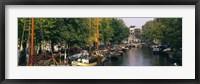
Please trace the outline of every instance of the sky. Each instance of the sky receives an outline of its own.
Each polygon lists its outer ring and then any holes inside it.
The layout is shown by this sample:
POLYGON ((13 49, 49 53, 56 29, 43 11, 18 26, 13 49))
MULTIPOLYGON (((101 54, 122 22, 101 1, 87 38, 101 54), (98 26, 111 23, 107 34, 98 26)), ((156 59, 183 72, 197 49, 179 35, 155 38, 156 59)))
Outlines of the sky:
POLYGON ((136 26, 136 28, 141 28, 143 24, 144 25, 147 21, 153 20, 155 18, 120 18, 123 19, 123 20, 127 27, 130 27, 132 25, 136 26))

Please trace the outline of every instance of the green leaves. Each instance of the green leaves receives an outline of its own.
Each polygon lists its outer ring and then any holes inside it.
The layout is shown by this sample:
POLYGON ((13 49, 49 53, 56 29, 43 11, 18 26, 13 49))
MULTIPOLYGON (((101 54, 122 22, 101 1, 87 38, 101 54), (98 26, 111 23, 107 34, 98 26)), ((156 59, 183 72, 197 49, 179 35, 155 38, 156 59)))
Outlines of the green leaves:
POLYGON ((112 38, 112 44, 116 44, 121 43, 121 41, 127 38, 128 38, 129 34, 130 34, 129 31, 128 27, 125 25, 122 19, 114 18, 113 17, 112 21, 111 25, 112 23, 112 27, 114 31, 113 34, 114 32, 114 34, 112 38))
POLYGON ((112 19, 110 18, 103 18, 102 21, 100 28, 100 32, 99 30, 100 34, 100 40, 102 43, 109 44, 112 39, 112 38, 114 35, 114 29, 112 27, 112 22, 111 24, 112 19))
POLYGON ((167 44, 171 46, 171 48, 178 49, 182 48, 182 19, 180 18, 157 18, 152 21, 147 22, 142 28, 143 33, 142 34, 142 38, 146 40, 146 42, 152 42, 154 40, 160 41, 157 43, 167 44))
MULTIPOLYGON (((89 18, 34 18, 35 22, 34 24, 35 30, 35 40, 37 40, 36 44, 41 42, 41 40, 50 41, 57 44, 63 43, 66 44, 70 44, 71 47, 79 46, 83 46, 87 45, 91 42, 95 42, 96 38, 96 36, 95 38, 97 32, 96 27, 96 18, 91 18, 91 29, 89 26, 89 18), (40 34, 41 31, 43 31, 43 35, 44 37, 42 40, 40 34)), ((105 44, 116 43, 120 43, 121 41, 129 36, 129 31, 127 27, 126 27, 124 23, 121 19, 113 18, 99 18, 100 20, 98 24, 99 26, 99 33, 100 39, 99 37, 100 42, 105 44)), ((27 28, 31 27, 31 18, 20 18, 18 22, 18 30, 19 30, 18 34, 21 36, 22 29, 25 23, 27 28)))

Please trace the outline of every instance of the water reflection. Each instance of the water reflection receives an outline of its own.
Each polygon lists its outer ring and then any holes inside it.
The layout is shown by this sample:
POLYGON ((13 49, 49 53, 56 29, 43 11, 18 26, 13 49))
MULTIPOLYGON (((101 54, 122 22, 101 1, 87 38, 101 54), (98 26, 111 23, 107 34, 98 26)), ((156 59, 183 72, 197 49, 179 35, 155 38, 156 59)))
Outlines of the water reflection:
POLYGON ((125 51, 125 55, 118 58, 120 59, 113 61, 109 61, 104 64, 104 65, 109 66, 169 66, 173 64, 171 63, 169 58, 166 54, 154 55, 153 56, 152 52, 150 48, 132 48, 126 52, 125 51))

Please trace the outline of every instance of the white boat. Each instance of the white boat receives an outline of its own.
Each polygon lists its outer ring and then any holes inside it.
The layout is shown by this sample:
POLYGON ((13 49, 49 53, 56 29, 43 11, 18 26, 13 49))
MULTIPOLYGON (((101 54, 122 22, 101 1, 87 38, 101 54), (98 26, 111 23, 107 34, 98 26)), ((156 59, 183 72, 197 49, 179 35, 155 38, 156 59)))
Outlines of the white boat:
POLYGON ((90 57, 86 58, 81 59, 80 57, 77 61, 73 61, 71 62, 72 66, 96 66, 97 64, 97 58, 95 57, 90 57))

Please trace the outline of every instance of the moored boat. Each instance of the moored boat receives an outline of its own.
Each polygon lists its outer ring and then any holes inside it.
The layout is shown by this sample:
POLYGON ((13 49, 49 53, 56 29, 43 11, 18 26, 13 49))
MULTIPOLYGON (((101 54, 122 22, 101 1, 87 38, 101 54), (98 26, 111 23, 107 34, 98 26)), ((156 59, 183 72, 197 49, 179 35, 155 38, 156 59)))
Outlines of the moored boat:
POLYGON ((85 58, 80 58, 76 61, 72 61, 72 64, 71 62, 72 66, 96 66, 97 64, 97 57, 93 56, 85 58))
POLYGON ((97 62, 89 63, 84 63, 78 62, 79 63, 76 65, 80 66, 96 66, 97 64, 97 62))

